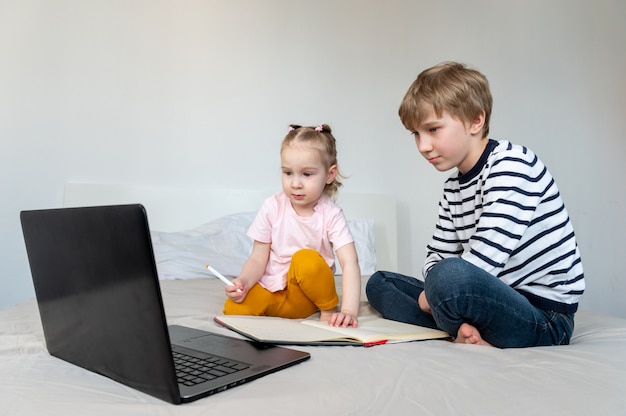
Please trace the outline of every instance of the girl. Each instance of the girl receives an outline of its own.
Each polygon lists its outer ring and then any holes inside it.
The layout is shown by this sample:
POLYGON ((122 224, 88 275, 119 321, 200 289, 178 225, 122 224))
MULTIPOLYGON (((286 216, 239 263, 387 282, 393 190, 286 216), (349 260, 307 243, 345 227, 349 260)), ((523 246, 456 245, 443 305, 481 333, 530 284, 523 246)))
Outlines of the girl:
POLYGON ((331 326, 357 327, 357 317, 360 299, 360 271, 354 242, 342 210, 331 200, 341 185, 336 153, 336 143, 329 126, 305 127, 292 124, 281 145, 282 191, 265 200, 247 234, 254 240, 252 254, 244 265, 239 276, 233 280, 234 286, 226 286, 225 314, 273 316, 288 318, 305 318, 320 310, 320 321, 327 321, 331 326), (334 248, 343 272, 342 281, 343 300, 340 311, 336 310, 339 300, 334 286, 334 248))

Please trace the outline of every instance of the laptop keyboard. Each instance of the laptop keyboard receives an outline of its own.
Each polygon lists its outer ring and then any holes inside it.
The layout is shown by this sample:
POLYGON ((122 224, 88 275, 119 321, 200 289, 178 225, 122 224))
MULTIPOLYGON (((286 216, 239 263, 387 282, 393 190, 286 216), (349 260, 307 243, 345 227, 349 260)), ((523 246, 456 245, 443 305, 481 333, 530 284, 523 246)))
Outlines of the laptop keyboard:
POLYGON ((239 362, 229 360, 216 356, 207 356, 203 358, 195 357, 181 353, 177 351, 172 351, 178 383, 191 386, 211 380, 246 369, 249 365, 239 362))

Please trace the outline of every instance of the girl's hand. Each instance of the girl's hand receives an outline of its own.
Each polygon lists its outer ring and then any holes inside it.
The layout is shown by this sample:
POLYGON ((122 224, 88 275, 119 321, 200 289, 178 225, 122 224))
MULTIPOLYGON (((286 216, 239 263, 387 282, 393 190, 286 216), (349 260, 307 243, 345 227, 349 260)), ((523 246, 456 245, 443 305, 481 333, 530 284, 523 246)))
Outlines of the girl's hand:
POLYGON ((244 264, 238 277, 232 280, 233 285, 226 285, 225 290, 226 296, 234 302, 241 303, 245 298, 250 290, 262 277, 269 260, 270 252, 270 243, 262 243, 255 240, 253 244, 252 252, 249 258, 244 264))
POLYGON ((232 281, 234 285, 226 285, 225 290, 226 296, 233 301, 237 303, 241 303, 245 298, 247 291, 246 285, 237 279, 232 281))
POLYGON ((342 327, 346 327, 351 326, 355 328, 358 326, 358 321, 356 316, 349 313, 338 312, 333 313, 328 321, 329 326, 342 327))

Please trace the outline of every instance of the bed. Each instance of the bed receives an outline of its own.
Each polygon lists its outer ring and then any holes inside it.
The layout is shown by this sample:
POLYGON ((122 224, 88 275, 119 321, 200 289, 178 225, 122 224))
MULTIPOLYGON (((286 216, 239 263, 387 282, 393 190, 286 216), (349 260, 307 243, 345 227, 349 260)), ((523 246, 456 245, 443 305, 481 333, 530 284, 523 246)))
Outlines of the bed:
MULTIPOLYGON (((371 415, 401 414, 440 415, 614 415, 626 413, 626 320, 585 310, 576 314, 576 326, 571 344, 567 346, 501 350, 495 348, 456 344, 439 340, 364 347, 293 347, 311 352, 311 360, 266 377, 189 404, 175 406, 50 356, 46 350, 35 299, 0 310, 0 414, 15 415, 186 415, 214 414, 301 415, 371 415)), ((224 298, 222 282, 196 269, 197 256, 187 253, 206 248, 207 234, 220 233, 219 227, 229 224, 229 233, 240 233, 263 198, 270 194, 266 191, 183 189, 120 185, 71 183, 66 185, 64 205, 69 206, 142 202, 146 207, 152 230, 161 286, 168 322, 239 337, 214 323, 212 317, 221 314, 224 298)), ((397 266, 396 202, 390 195, 342 194, 340 199, 363 255, 364 284, 371 268, 396 270, 397 266)), ((219 266, 225 270, 234 267, 246 250, 245 242, 231 236, 232 241, 217 248, 229 247, 228 261, 219 266)), ((374 314, 363 295, 360 315, 374 314)))

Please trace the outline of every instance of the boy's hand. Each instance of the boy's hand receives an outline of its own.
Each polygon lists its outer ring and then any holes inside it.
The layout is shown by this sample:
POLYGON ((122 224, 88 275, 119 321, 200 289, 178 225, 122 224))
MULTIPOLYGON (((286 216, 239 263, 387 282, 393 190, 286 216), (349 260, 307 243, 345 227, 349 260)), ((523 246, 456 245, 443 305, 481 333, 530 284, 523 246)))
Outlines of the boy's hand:
POLYGON ((432 314, 431 309, 428 302, 426 298, 425 291, 422 291, 419 296, 418 299, 418 304, 421 310, 429 314, 432 314))

